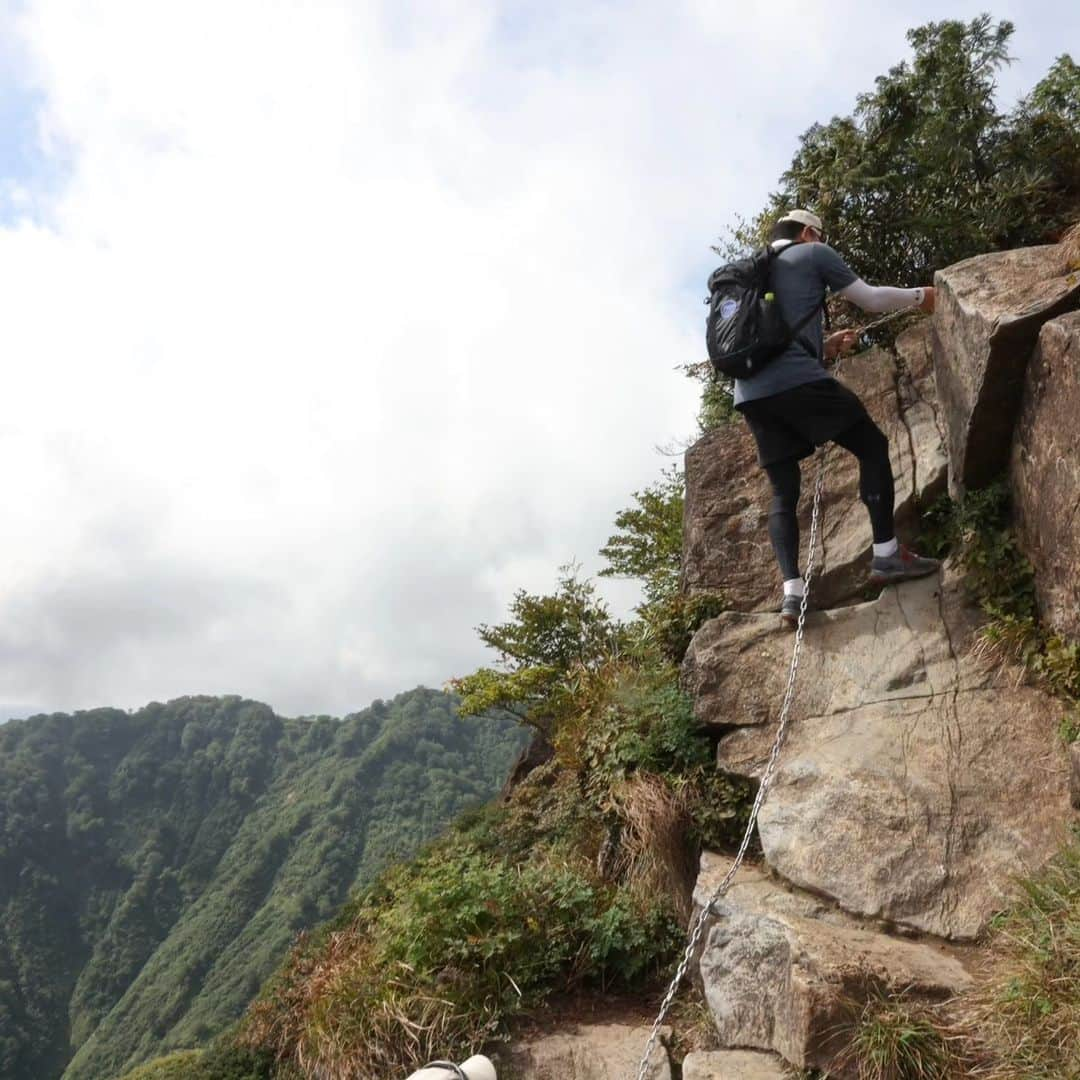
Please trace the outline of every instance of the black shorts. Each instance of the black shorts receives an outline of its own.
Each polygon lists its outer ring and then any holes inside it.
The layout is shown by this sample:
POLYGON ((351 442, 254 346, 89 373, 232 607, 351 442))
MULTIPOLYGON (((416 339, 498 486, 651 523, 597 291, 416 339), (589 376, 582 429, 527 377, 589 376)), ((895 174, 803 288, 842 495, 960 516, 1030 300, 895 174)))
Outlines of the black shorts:
POLYGON ((745 402, 735 407, 745 418, 757 444, 759 461, 763 467, 788 459, 802 459, 813 453, 815 447, 832 440, 839 434, 868 418, 867 412, 857 395, 835 379, 826 378, 800 385, 774 395, 745 402))

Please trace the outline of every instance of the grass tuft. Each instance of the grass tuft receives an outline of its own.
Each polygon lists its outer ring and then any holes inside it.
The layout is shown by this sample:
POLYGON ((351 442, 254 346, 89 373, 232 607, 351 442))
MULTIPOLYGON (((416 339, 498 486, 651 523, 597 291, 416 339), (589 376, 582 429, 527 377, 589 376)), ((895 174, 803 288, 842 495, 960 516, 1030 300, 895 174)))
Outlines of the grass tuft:
POLYGON ((879 990, 864 1002, 851 1005, 855 1015, 849 1042, 838 1063, 842 1074, 858 1076, 858 1080, 945 1080, 970 1075, 961 1034, 951 1029, 937 1007, 904 995, 887 995, 879 990))
POLYGON ((996 920, 992 943, 994 966, 977 991, 964 1001, 963 1021, 972 1041, 980 1047, 981 1065, 975 1074, 995 1080, 1022 1077, 1032 1080, 1057 1080, 1080 1077, 1080 839, 1075 839, 1041 873, 1023 883, 1023 898, 1012 910, 996 920))

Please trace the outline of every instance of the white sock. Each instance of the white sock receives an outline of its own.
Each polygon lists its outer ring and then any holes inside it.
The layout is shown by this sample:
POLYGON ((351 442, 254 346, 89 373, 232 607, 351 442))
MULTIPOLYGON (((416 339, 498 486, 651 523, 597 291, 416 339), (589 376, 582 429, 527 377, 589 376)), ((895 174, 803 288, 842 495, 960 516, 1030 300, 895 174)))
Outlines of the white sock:
POLYGON ((873 556, 887 558, 897 554, 899 547, 897 539, 895 537, 883 544, 873 543, 873 556))
POLYGON ((803 597, 805 589, 803 578, 796 578, 783 581, 783 592, 785 597, 790 596, 803 597))

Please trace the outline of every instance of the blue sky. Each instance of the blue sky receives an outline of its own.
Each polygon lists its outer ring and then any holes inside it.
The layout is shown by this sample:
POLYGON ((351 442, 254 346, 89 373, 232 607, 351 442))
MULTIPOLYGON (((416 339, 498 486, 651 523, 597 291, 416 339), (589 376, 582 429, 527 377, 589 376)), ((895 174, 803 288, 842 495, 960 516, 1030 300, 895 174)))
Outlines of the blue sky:
MULTIPOLYGON (((808 125, 851 110, 856 94, 907 53, 903 30, 931 19, 976 16, 982 5, 780 2, 736 9, 718 1, 510 4, 476 0, 413 3, 198 1, 176 6, 125 0, 0 2, 0 283, 6 303, 0 333, 8 404, 0 431, 0 467, 9 513, 0 542, 0 699, 58 708, 137 705, 186 693, 246 693, 288 712, 342 712, 423 682, 433 686, 486 660, 472 627, 500 620, 515 589, 545 590, 568 559, 595 573, 615 514, 668 463, 654 449, 693 434, 697 392, 674 368, 699 357, 702 283, 714 259, 708 246, 736 216, 758 210, 808 125), (797 63, 777 58, 779 40, 798 41, 797 63), (767 65, 775 71, 770 92, 752 93, 767 65)), ((1038 3, 996 10, 1016 22, 1016 65, 1001 76, 1003 104, 1016 100, 1080 34, 1077 5, 1038 3)), ((632 585, 603 581, 604 594, 623 612, 636 597, 632 585)))

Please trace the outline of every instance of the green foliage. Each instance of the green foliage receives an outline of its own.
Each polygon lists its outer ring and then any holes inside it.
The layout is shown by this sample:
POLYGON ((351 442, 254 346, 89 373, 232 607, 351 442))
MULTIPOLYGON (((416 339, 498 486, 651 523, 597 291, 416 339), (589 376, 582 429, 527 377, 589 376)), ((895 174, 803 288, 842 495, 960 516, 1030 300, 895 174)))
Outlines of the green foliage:
POLYGON ((995 107, 996 72, 1006 63, 1013 24, 983 15, 968 23, 952 20, 926 24, 907 33, 914 55, 875 80, 875 88, 858 96, 854 114, 810 127, 768 207, 745 231, 759 236, 782 211, 794 205, 815 207, 823 218, 829 238, 859 274, 871 280, 914 284, 927 281, 935 269, 983 251, 1036 242, 1065 223, 1079 196, 1080 137, 1076 127, 1080 72, 1068 56, 1060 57, 1044 80, 1008 115, 995 107))
POLYGON ((125 1073, 120 1080, 195 1080, 202 1077, 201 1063, 204 1055, 201 1050, 190 1050, 177 1052, 154 1060, 125 1073))
POLYGON ((499 669, 485 668, 451 684, 463 694, 462 714, 496 706, 509 707, 549 739, 557 756, 516 787, 505 805, 474 809, 414 863, 395 866, 323 930, 305 941, 247 1017, 242 1042, 330 1075, 402 1075, 434 1055, 466 1055, 500 1032, 518 1011, 585 983, 639 986, 673 957, 681 942, 698 843, 722 844, 742 834, 751 785, 717 774, 708 741, 698 732, 690 700, 679 688, 677 665, 695 624, 717 609, 717 598, 683 599, 678 592, 682 545, 683 477, 672 469, 616 517, 617 530, 604 549, 610 575, 639 577, 646 596, 630 626, 615 622, 574 567, 564 567, 552 595, 516 594, 507 622, 479 628, 481 637, 499 655, 499 669))
POLYGON ((716 772, 710 743, 700 732, 689 696, 678 687, 678 670, 667 664, 627 664, 611 670, 600 695, 584 715, 575 746, 583 784, 595 805, 620 823, 624 785, 637 774, 660 778, 671 790, 685 797, 688 833, 682 843, 693 841, 716 848, 738 841, 745 827, 746 815, 753 793, 748 782, 716 772))
MULTIPOLYGON (((983 15, 968 22, 947 20, 912 29, 907 36, 913 55, 876 79, 873 89, 858 95, 853 113, 811 126, 801 137, 796 155, 758 215, 740 222, 715 250, 730 259, 764 243, 772 224, 794 206, 813 207, 822 218, 829 241, 860 276, 874 283, 913 285, 930 283, 934 271, 978 253, 1050 241, 1075 219, 1080 208, 1080 68, 1067 54, 1059 57, 1041 82, 1009 112, 999 112, 994 101, 997 73, 1007 62, 1013 24, 983 15)), ((716 385, 706 381, 701 420, 706 429, 725 416, 716 385)), ((709 365, 695 363, 685 368, 690 376, 705 379, 709 365)))
POLYGON ((565 773, 560 777, 533 774, 515 808, 491 808, 475 815, 409 865, 397 865, 348 907, 331 932, 297 949, 290 964, 251 1013, 243 1039, 249 1045, 272 1049, 278 1058, 335 1074, 386 1076, 405 1073, 435 1056, 464 1056, 478 1048, 509 1017, 556 991, 587 983, 626 984, 656 969, 678 947, 680 928, 660 899, 603 879, 581 845, 582 811, 565 773))
POLYGON ((123 1075, 122 1080, 270 1080, 273 1074, 272 1063, 268 1054, 236 1045, 230 1040, 219 1040, 207 1050, 180 1051, 148 1062, 123 1075))
MULTIPOLYGON (((710 365, 704 364, 686 365, 685 371, 691 375, 704 376, 704 382, 697 421, 700 433, 704 433, 730 423, 737 415, 734 405, 733 382, 729 379, 715 377, 710 365)), ((731 257, 736 257, 741 252, 731 251, 731 257)))
POLYGON ((860 1080, 950 1080, 969 1075, 968 1063, 960 1052, 958 1037, 947 1029, 938 1013, 928 1004, 904 995, 887 995, 879 991, 855 1008, 850 1041, 842 1057, 843 1064, 860 1080))
POLYGON ((1033 568, 1021 551, 1010 525, 1009 491, 1003 480, 984 489, 968 493, 959 505, 944 497, 924 515, 921 547, 932 555, 954 554, 963 568, 965 586, 989 618, 979 632, 978 650, 986 659, 1017 661, 1054 693, 1074 703, 1074 707, 1062 724, 1062 735, 1069 742, 1076 738, 1075 708, 1080 707, 1080 644, 1047 632, 1038 622, 1033 568))
POLYGON ((678 590, 682 553, 684 498, 685 483, 680 470, 674 466, 662 473, 661 480, 644 490, 633 494, 636 506, 620 511, 615 520, 617 531, 599 552, 610 564, 599 575, 642 580, 646 605, 666 599, 678 590))
POLYGON ((626 640, 625 628, 610 615, 591 582, 580 580, 576 566, 561 566, 557 592, 544 596, 532 595, 522 590, 515 594, 508 622, 494 626, 482 625, 477 630, 482 641, 498 653, 500 669, 484 669, 463 678, 451 680, 451 687, 461 695, 461 715, 476 715, 494 708, 506 709, 549 737, 572 709, 576 685, 622 648, 626 640))
POLYGON ((657 655, 667 662, 677 663, 682 660, 696 631, 707 621, 728 610, 727 599, 720 593, 677 593, 639 609, 638 635, 632 639, 631 647, 637 654, 657 655))
POLYGON ((657 654, 667 661, 676 662, 681 660, 694 633, 708 619, 725 610, 724 597, 714 594, 687 596, 680 591, 685 483, 679 468, 673 467, 662 474, 660 481, 633 496, 637 506, 618 513, 615 523, 618 529, 599 552, 609 564, 599 572, 601 576, 639 579, 643 584, 644 602, 637 607, 638 623, 629 629, 628 648, 646 658, 657 654))
POLYGON ((921 549, 936 557, 955 554, 964 570, 965 587, 990 616, 1026 620, 1035 615, 1034 573, 1030 563, 1022 554, 1010 525, 1010 496, 1006 481, 1001 480, 985 488, 967 493, 960 504, 944 497, 928 509, 924 516, 920 541, 921 549))
POLYGON ((340 720, 283 720, 265 706, 237 698, 187 698, 129 713, 107 709, 12 722, 0 728, 0 1076, 17 1080, 64 1074, 70 1079, 107 1076, 169 1049, 204 1045, 239 1014, 286 954, 299 928, 332 916, 354 885, 369 882, 388 861, 414 851, 460 810, 488 799, 501 785, 523 737, 510 717, 458 717, 452 696, 421 689, 340 720))

